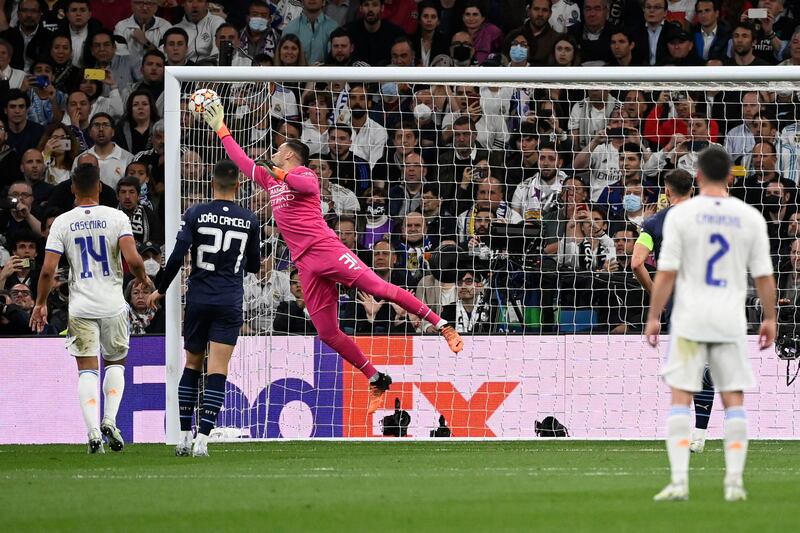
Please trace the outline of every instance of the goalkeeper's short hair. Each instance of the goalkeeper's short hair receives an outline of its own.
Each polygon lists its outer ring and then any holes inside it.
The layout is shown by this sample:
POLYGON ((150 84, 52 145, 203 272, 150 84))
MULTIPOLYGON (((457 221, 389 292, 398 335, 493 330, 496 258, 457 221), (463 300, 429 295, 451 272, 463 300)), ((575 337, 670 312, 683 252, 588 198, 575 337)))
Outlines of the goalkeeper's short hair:
POLYGON ((310 159, 310 153, 309 149, 305 144, 298 140, 294 139, 290 139, 285 142, 286 146, 299 157, 303 166, 308 166, 310 159))

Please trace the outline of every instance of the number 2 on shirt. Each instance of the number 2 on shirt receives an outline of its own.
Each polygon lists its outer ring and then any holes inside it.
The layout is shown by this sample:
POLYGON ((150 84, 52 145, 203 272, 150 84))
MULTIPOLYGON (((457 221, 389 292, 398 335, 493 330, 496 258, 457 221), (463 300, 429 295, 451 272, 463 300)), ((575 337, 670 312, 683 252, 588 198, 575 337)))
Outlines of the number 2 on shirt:
POLYGON ((202 227, 197 230, 198 234, 212 236, 214 240, 212 244, 203 244, 198 246, 197 251, 197 267, 209 271, 216 271, 216 265, 212 262, 204 260, 204 254, 216 254, 221 250, 224 252, 231 248, 233 239, 239 241, 239 250, 234 269, 235 274, 239 273, 241 263, 244 255, 248 237, 247 233, 231 230, 223 232, 221 229, 215 228, 202 227))
POLYGON ((712 286, 725 288, 727 284, 727 281, 723 279, 718 279, 714 277, 714 264, 718 261, 730 250, 730 245, 723 235, 718 233, 710 235, 709 243, 713 244, 718 244, 720 247, 711 257, 708 261, 706 271, 706 283, 712 286))
POLYGON ((98 236, 98 243, 99 249, 95 250, 93 236, 79 237, 75 237, 75 243, 80 247, 81 263, 81 279, 87 279, 93 277, 90 266, 90 258, 101 265, 103 276, 110 276, 110 268, 105 236, 98 236))

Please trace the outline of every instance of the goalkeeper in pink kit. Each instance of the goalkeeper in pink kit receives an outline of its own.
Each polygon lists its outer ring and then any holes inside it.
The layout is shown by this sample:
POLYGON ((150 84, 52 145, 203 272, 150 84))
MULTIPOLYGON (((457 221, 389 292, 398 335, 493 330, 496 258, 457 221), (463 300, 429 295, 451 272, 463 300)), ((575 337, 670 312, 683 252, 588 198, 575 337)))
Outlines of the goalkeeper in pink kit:
POLYGON ((322 216, 319 183, 316 174, 306 166, 309 156, 309 149, 301 141, 291 140, 281 145, 270 161, 256 163, 249 158, 233 138, 224 122, 224 109, 219 103, 206 107, 204 119, 220 138, 229 156, 243 173, 269 192, 274 220, 290 251, 292 259, 298 270, 308 311, 321 339, 366 376, 370 382, 370 400, 368 412, 374 413, 381 404, 382 396, 392 383, 390 376, 375 369, 354 341, 338 328, 338 283, 396 303, 409 312, 433 324, 446 340, 451 350, 456 353, 463 349, 463 341, 455 329, 409 292, 381 279, 341 242, 336 234, 327 225, 322 216))

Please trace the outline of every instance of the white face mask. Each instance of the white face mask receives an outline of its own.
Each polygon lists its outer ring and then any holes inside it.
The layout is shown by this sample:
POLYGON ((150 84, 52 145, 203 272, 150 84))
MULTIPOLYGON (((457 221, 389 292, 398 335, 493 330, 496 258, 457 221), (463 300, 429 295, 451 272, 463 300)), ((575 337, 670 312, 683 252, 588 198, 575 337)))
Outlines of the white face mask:
POLYGON ((430 119, 432 115, 432 109, 426 104, 422 103, 414 107, 413 112, 416 119, 420 121, 425 121, 430 119))
POLYGON ((161 268, 160 263, 154 259, 150 258, 151 259, 144 260, 144 267, 145 271, 148 276, 153 276, 157 275, 161 268))

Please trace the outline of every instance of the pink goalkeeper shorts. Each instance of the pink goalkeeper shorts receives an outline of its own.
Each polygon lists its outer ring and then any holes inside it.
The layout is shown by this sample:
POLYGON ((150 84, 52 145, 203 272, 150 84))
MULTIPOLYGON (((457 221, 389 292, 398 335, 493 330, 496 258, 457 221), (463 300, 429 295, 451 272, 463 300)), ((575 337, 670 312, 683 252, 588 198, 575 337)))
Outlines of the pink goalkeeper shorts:
POLYGON ((304 297, 310 315, 328 306, 337 304, 339 295, 336 284, 340 283, 348 287, 352 286, 356 279, 365 273, 372 273, 369 268, 356 254, 339 241, 325 240, 307 249, 295 263, 298 269, 304 297))

